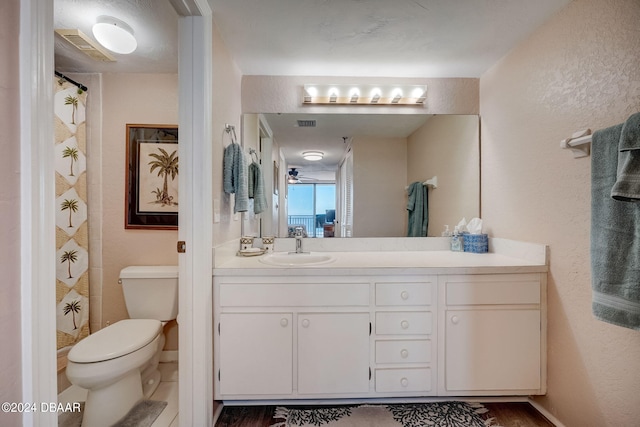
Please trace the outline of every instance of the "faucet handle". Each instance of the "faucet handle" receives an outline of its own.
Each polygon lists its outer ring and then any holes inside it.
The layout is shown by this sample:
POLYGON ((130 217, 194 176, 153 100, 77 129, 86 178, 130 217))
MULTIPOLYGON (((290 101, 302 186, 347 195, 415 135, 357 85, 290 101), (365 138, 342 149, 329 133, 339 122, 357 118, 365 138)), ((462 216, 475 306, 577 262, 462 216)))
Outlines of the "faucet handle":
POLYGON ((303 237, 303 227, 299 226, 296 226, 295 229, 295 237, 303 237))

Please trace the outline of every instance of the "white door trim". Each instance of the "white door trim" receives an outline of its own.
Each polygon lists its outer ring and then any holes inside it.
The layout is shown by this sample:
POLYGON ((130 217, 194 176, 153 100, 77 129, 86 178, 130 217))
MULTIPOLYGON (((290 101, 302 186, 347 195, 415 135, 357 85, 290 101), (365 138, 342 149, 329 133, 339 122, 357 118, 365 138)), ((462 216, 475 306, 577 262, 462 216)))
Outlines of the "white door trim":
MULTIPOLYGON (((23 402, 49 403, 57 401, 55 343, 55 273, 55 201, 53 154, 53 89, 54 59, 53 0, 20 0, 20 100, 21 130, 20 135, 21 171, 21 280, 22 394, 23 402)), ((206 0, 171 0, 179 13, 186 16, 180 17, 180 105, 179 112, 181 169, 186 171, 181 175, 180 240, 187 240, 187 253, 179 255, 180 271, 180 380, 180 425, 212 426, 213 419, 211 307, 212 271, 212 191, 211 127, 212 73, 212 13, 206 0)), ((57 426, 57 413, 39 412, 23 414, 22 426, 57 426)))
POLYGON ((187 242, 186 252, 179 255, 180 274, 179 311, 179 424, 183 426, 213 426, 212 285, 212 226, 213 222, 212 129, 212 19, 210 11, 202 11, 203 16, 180 17, 179 102, 179 118, 180 138, 179 151, 181 175, 180 182, 179 240, 187 242))
MULTIPOLYGON (((20 68, 20 177, 21 282, 22 396, 23 402, 33 402, 40 408, 41 403, 57 402, 57 394, 55 310, 55 232, 54 144, 53 77, 54 73, 53 0, 20 0, 19 64, 20 68)), ((37 411, 23 414, 22 426, 57 426, 56 413, 37 411)))

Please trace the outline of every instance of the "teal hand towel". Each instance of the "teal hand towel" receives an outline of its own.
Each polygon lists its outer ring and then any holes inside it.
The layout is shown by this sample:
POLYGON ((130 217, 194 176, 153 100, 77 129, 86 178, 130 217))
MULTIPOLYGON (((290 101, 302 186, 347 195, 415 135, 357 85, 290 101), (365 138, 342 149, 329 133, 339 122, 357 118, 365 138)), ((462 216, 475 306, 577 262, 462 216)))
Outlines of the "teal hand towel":
POLYGON ((427 188, 420 182, 414 182, 408 186, 408 200, 407 204, 408 218, 408 226, 407 237, 426 237, 428 225, 428 201, 427 188))
POLYGON ((618 163, 619 145, 623 124, 595 132, 592 137, 591 194, 591 262, 592 284, 592 310, 595 317, 606 322, 640 331, 640 203, 630 203, 617 200, 611 196, 611 191, 618 178, 618 163))
POLYGON ((249 202, 248 197, 248 181, 246 160, 241 146, 236 143, 232 143, 225 148, 223 156, 223 188, 226 194, 235 194, 234 207, 234 213, 247 211, 249 202))
POLYGON ((267 207, 267 202, 265 192, 264 180, 261 167, 258 163, 252 162, 249 166, 249 176, 248 197, 254 199, 254 213, 258 214, 264 211, 267 207))
POLYGON ((616 181, 611 191, 611 196, 617 200, 629 202, 640 202, 640 112, 629 117, 622 127, 618 150, 617 173, 616 181))

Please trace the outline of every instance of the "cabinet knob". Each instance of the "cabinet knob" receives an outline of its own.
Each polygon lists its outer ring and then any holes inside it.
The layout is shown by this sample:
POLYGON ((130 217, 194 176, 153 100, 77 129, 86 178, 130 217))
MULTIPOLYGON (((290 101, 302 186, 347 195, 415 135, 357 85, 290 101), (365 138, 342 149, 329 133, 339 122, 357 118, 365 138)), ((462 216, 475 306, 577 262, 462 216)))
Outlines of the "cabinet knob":
POLYGON ((403 387, 407 387, 409 382, 407 378, 402 378, 400 381, 401 386, 403 387))
POLYGON ((305 328, 309 327, 310 323, 311 322, 307 319, 303 319, 305 320, 302 320, 302 326, 305 328))
POLYGON ((286 327, 288 324, 288 320, 287 318, 283 318, 280 320, 280 324, 282 327, 286 327))
POLYGON ((400 296, 403 300, 407 300, 409 297, 409 293, 406 291, 402 291, 400 296))
POLYGON ((403 358, 407 358, 409 354, 408 350, 404 349, 402 349, 400 353, 401 357, 403 358))
POLYGON ((454 316, 451 317, 451 322, 454 324, 458 324, 460 320, 459 317, 454 315, 454 316))
POLYGON ((407 329, 409 328, 409 322, 407 320, 403 320, 401 323, 401 328, 406 330, 407 329))

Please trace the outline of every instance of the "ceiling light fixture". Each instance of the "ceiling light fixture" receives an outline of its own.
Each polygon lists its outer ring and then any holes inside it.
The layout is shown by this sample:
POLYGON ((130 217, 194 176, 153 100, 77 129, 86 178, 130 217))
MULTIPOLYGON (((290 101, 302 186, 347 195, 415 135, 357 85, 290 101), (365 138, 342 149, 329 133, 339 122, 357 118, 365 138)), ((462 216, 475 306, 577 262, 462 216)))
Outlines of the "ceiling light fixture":
POLYGON ((305 84, 303 88, 302 100, 304 104, 337 105, 405 105, 420 106, 425 104, 427 89, 427 85, 337 85, 315 84, 305 84))
POLYGON ((317 161, 322 160, 323 156, 324 158, 324 153, 319 151, 306 151, 302 153, 302 157, 306 160, 311 161, 317 161))
POLYGON ((93 35, 100 44, 110 51, 121 54, 129 54, 136 50, 137 46, 137 42, 135 38, 131 27, 124 22, 116 18, 108 16, 100 16, 92 28, 93 35))

